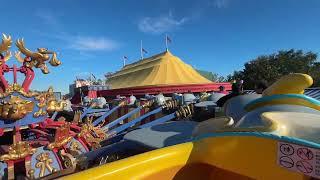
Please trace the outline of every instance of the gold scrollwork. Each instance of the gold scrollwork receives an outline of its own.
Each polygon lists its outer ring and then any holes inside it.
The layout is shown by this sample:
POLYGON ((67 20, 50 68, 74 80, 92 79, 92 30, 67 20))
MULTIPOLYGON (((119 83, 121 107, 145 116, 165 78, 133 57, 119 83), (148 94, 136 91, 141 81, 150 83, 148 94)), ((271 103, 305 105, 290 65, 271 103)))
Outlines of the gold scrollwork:
POLYGON ((81 151, 81 149, 79 144, 80 143, 76 141, 72 141, 69 148, 70 154, 72 154, 74 156, 80 155, 81 151))
POLYGON ((82 125, 80 133, 78 135, 79 138, 82 137, 84 138, 86 142, 90 143, 93 149, 97 149, 97 148, 101 147, 100 142, 106 138, 106 134, 99 126, 95 127, 92 123, 90 118, 87 122, 82 125))
POLYGON ((18 159, 25 158, 26 156, 34 154, 36 151, 36 149, 31 147, 28 142, 22 141, 18 141, 20 142, 15 143, 10 146, 9 146, 8 150, 8 154, 1 155, 0 157, 0 161, 16 160, 18 159))
POLYGON ((76 160, 71 154, 67 153, 62 149, 60 152, 61 158, 63 160, 63 164, 66 169, 75 169, 76 167, 76 160))
POLYGON ((39 177, 43 177, 45 174, 46 170, 47 170, 51 173, 58 171, 53 167, 52 166, 53 161, 50 157, 50 154, 48 152, 44 152, 44 153, 39 154, 36 158, 38 162, 35 165, 35 167, 40 169, 39 176, 39 177))
POLYGON ((13 120, 13 121, 21 119, 27 115, 28 113, 32 112, 34 104, 32 101, 25 100, 21 98, 18 96, 10 96, 10 97, 8 100, 4 101, 0 104, 0 116, 2 119, 13 120))
POLYGON ((51 150, 55 148, 59 148, 63 146, 72 140, 73 137, 69 135, 70 129, 70 123, 66 122, 60 128, 56 130, 55 134, 55 138, 54 142, 50 143, 47 147, 51 150))
POLYGON ((56 141, 47 145, 48 149, 52 150, 52 149, 61 147, 69 142, 72 138, 72 136, 68 136, 70 137, 66 137, 59 141, 56 141))
POLYGON ((27 176, 31 179, 35 179, 35 170, 33 169, 31 169, 27 172, 27 176))
POLYGON ((26 97, 34 97, 38 95, 39 95, 39 93, 31 91, 25 92, 24 90, 19 84, 15 83, 13 84, 8 86, 8 87, 5 92, 0 94, 0 98, 3 98, 8 96, 15 92, 19 92, 21 94, 26 97))

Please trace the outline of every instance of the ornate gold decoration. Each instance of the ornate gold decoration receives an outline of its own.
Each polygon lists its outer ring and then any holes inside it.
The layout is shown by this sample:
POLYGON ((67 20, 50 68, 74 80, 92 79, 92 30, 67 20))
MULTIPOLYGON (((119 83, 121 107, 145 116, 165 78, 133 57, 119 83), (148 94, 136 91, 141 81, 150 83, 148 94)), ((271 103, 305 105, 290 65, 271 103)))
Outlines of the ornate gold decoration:
POLYGON ((15 143, 10 146, 9 146, 8 150, 8 154, 1 155, 0 157, 0 161, 16 160, 18 159, 25 158, 26 156, 34 154, 36 151, 36 149, 31 147, 28 142, 22 141, 20 141, 15 143))
POLYGON ((39 102, 37 105, 39 108, 39 110, 38 111, 34 113, 34 117, 37 117, 42 116, 48 113, 51 113, 55 111, 62 111, 65 106, 66 106, 66 102, 62 101, 58 102, 55 98, 52 87, 49 87, 49 89, 47 91, 40 94, 35 97, 39 102))
MULTIPOLYGON (((36 104, 39 108, 39 110, 34 113, 33 116, 36 117, 43 116, 47 114, 47 113, 51 113, 55 111, 62 111, 66 105, 66 101, 58 101, 56 100, 53 92, 53 88, 51 87, 45 92, 33 92, 31 91, 25 92, 23 88, 18 84, 14 83, 15 84, 9 85, 9 86, 4 93, 0 93, 0 98, 4 98, 9 96, 15 92, 17 92, 26 97, 31 98, 29 97, 33 97, 40 102, 36 104)), ((19 107, 24 107, 28 105, 27 112, 28 113, 30 113, 33 109, 34 104, 30 102, 31 103, 26 103, 30 101, 21 101, 23 100, 19 101, 19 107)), ((23 113, 17 112, 18 113, 19 113, 20 118, 24 116, 21 115, 24 114, 24 111, 20 111, 23 113)), ((6 104, 10 106, 10 103, 6 104)), ((1 110, 0 112, 0 118, 1 116, 1 110)))
POLYGON ((153 101, 148 101, 146 102, 140 107, 144 108, 151 107, 153 105, 153 101))
POLYGON ((35 112, 33 116, 36 117, 38 117, 43 116, 47 114, 46 110, 45 112, 41 107, 37 112, 35 112))
POLYGON ((15 92, 19 92, 21 94, 26 97, 33 97, 39 95, 39 93, 33 92, 32 91, 26 92, 24 90, 19 84, 15 83, 11 85, 9 85, 9 86, 6 90, 6 92, 2 93, 0 93, 0 98, 3 98, 8 96, 15 92))
MULTIPOLYGON (((9 52, 9 48, 10 48, 12 43, 11 36, 6 36, 5 34, 1 34, 3 35, 2 39, 2 43, 0 45, 0 53, 6 52, 5 53, 4 55, 3 53, 4 57, 4 61, 8 61, 11 57, 12 55, 10 50, 9 52)), ((0 65, 2 65, 3 61, 0 61, 0 65)))
POLYGON ((75 141, 73 141, 72 143, 71 141, 70 148, 69 147, 70 154, 72 154, 74 156, 80 155, 81 149, 79 145, 79 142, 75 141))
POLYGON ((62 149, 60 152, 60 155, 62 156, 60 156, 63 161, 63 164, 66 169, 71 169, 69 168, 75 169, 76 167, 76 160, 71 154, 67 153, 62 149))
POLYGON ((62 111, 65 106, 65 102, 58 102, 55 100, 50 100, 47 105, 47 112, 52 113, 50 112, 58 111, 62 111))
POLYGON ((178 102, 175 100, 167 100, 167 102, 166 100, 162 106, 163 109, 169 110, 176 109, 178 106, 178 102))
POLYGON ((24 117, 33 110, 34 104, 32 101, 28 101, 21 98, 17 96, 10 96, 9 100, 1 102, 0 105, 0 118, 8 120, 13 120, 13 121, 21 119, 24 117))
POLYGON ((76 110, 74 113, 74 117, 72 122, 76 124, 80 123, 81 119, 80 119, 82 112, 80 110, 76 110))
POLYGON ((34 174, 34 169, 31 169, 31 160, 29 159, 25 161, 25 169, 27 173, 26 172, 27 176, 28 177, 31 179, 35 179, 34 174))
POLYGON ((25 61, 20 55, 20 52, 23 53, 26 57, 30 57, 32 59, 29 61, 27 61, 29 67, 33 67, 40 68, 41 70, 44 74, 48 74, 49 72, 46 62, 47 61, 50 59, 49 63, 53 66, 57 66, 61 64, 61 62, 57 59, 56 54, 55 52, 51 51, 49 51, 45 48, 39 48, 38 47, 37 52, 33 52, 28 49, 25 47, 23 39, 19 39, 16 41, 16 45, 20 51, 15 53, 17 54, 15 55, 18 60, 19 61, 23 63, 25 61), (51 60, 50 58, 50 54, 52 54, 51 60))
POLYGON ((0 53, 5 52, 7 52, 11 46, 12 42, 11 36, 7 36, 4 34, 2 34, 3 38, 2 36, 2 43, 0 45, 0 53))
MULTIPOLYGON (((4 61, 8 61, 11 57, 12 56, 11 51, 6 51, 5 55, 4 56, 4 61)), ((3 63, 1 62, 0 62, 1 65, 3 63)))
POLYGON ((210 94, 206 92, 202 92, 200 95, 200 100, 202 101, 206 101, 210 95, 210 94))
POLYGON ((48 149, 52 150, 52 149, 61 147, 69 142, 70 142, 70 141, 73 137, 69 135, 70 127, 70 123, 66 123, 58 129, 56 130, 55 137, 55 141, 52 143, 48 144, 48 149))
POLYGON ((39 177, 43 177, 45 175, 45 171, 47 170, 51 173, 56 172, 56 169, 52 167, 53 160, 50 158, 49 158, 50 156, 48 152, 43 153, 39 154, 36 158, 38 162, 35 165, 35 167, 40 169, 39 176, 39 177))
POLYGON ((181 106, 175 113, 175 114, 178 119, 181 119, 189 117, 194 113, 194 109, 192 104, 190 104, 186 106, 181 106))
POLYGON ((60 141, 57 141, 56 143, 56 141, 52 143, 48 144, 48 149, 52 149, 61 147, 69 142, 72 138, 72 136, 69 136, 64 138, 60 141))
POLYGON ((85 141, 91 145, 93 149, 97 149, 97 148, 101 147, 100 142, 106 138, 106 134, 98 125, 97 127, 93 126, 92 121, 92 119, 88 119, 87 122, 82 125, 80 133, 78 135, 79 139, 81 137, 85 139, 85 141))
POLYGON ((27 177, 29 177, 31 179, 35 179, 35 170, 33 169, 29 169, 31 170, 27 171, 27 177))

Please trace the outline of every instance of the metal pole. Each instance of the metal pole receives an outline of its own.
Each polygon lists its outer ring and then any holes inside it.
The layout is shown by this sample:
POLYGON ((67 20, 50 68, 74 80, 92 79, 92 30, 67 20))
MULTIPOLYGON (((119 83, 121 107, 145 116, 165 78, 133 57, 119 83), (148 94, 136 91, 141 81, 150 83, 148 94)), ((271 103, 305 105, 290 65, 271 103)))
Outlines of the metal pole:
POLYGON ((166 51, 168 51, 168 38, 167 33, 165 37, 166 51))

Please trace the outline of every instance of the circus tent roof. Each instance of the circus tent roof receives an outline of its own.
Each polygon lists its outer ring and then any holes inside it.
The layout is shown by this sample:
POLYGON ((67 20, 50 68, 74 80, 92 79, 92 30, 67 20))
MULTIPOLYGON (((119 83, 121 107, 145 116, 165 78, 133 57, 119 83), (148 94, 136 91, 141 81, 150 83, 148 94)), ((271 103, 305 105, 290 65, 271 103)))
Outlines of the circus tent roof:
POLYGON ((173 55, 168 51, 163 52, 148 58, 143 59, 131 64, 126 65, 119 71, 113 74, 108 80, 108 84, 110 84, 112 89, 116 89, 133 87, 152 86, 175 85, 198 84, 213 83, 202 76, 195 70, 189 65, 185 63, 179 58, 173 55))

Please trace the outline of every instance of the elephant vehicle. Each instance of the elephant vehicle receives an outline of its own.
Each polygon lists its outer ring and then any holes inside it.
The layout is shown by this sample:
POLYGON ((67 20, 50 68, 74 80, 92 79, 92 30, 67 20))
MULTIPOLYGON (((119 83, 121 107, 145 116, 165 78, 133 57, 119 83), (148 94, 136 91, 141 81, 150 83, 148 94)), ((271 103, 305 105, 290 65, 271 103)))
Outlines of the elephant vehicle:
MULTIPOLYGON (((313 81, 311 77, 305 74, 290 74, 281 78, 260 95, 241 95, 228 100, 224 107, 225 117, 213 118, 197 123, 194 128, 189 128, 188 132, 192 131, 190 140, 175 143, 165 147, 160 147, 156 149, 120 160, 105 164, 63 177, 63 179, 89 179, 93 176, 98 179, 114 178, 119 179, 315 179, 319 178, 319 166, 317 166, 320 146, 319 135, 320 121, 320 102, 303 94, 304 89, 312 85, 313 81)), ((149 136, 146 132, 144 141, 155 142, 157 138, 149 136)), ((166 136, 166 141, 173 136, 166 136)))

